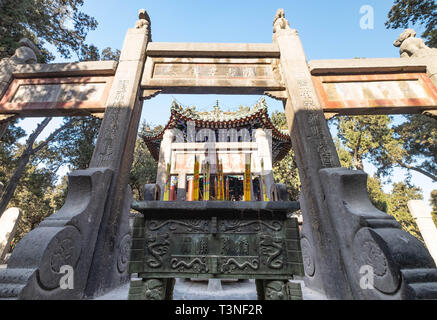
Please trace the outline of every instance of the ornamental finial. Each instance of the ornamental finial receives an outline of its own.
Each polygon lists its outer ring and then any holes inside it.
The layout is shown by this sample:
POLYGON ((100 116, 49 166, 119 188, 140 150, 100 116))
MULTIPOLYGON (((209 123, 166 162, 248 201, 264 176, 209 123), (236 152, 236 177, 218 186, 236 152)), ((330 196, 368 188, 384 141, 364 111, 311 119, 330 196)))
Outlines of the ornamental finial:
POLYGON ((284 29, 290 29, 289 21, 285 18, 285 14, 284 9, 278 9, 273 22, 273 33, 275 33, 279 30, 284 29))

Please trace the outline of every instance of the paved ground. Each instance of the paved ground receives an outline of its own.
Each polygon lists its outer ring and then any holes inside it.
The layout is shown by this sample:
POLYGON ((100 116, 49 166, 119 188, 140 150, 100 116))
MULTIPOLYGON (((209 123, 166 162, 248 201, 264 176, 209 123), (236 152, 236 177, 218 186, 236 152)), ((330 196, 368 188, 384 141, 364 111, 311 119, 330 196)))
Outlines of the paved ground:
MULTIPOLYGON (((235 282, 222 281, 221 289, 214 288, 216 290, 208 289, 208 281, 190 281, 181 279, 177 279, 174 292, 174 299, 177 300, 256 300, 257 298, 255 284, 254 280, 250 280, 235 282)), ((97 300, 126 300, 128 294, 129 284, 126 284, 96 299, 97 300)), ((317 292, 305 287, 303 283, 299 281, 302 286, 303 296, 304 300, 326 300, 325 296, 317 292)))

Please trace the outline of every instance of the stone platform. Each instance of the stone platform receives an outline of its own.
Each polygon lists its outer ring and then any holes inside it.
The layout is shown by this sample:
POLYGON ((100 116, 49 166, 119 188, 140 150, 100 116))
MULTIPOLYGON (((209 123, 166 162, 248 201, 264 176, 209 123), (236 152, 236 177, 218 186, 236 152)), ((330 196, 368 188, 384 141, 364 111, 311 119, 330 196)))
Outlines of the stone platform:
MULTIPOLYGON (((255 280, 233 281, 222 281, 222 290, 217 292, 208 291, 208 282, 196 280, 194 281, 182 279, 177 279, 174 291, 174 300, 256 300, 257 298, 255 284, 255 280)), ((126 284, 115 289, 102 296, 96 298, 95 300, 127 300, 129 288, 129 283, 126 284)), ((295 281, 301 283, 303 296, 303 300, 327 300, 326 296, 320 293, 306 287, 302 281, 295 281)), ((0 269, 6 268, 6 265, 0 265, 0 269)))

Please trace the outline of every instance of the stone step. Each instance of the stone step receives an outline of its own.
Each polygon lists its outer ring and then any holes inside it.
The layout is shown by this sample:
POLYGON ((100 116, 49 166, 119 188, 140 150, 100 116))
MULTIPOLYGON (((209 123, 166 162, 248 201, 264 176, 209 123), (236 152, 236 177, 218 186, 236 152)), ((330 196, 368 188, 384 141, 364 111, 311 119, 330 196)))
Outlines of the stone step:
POLYGON ((0 283, 0 299, 4 299, 17 298, 19 294, 24 287, 25 285, 10 284, 6 284, 2 283, 1 285, 0 283))
POLYGON ((428 299, 426 300, 433 299, 437 299, 437 282, 428 282, 424 283, 417 283, 409 284, 410 287, 414 290, 416 294, 418 299, 428 299))
POLYGON ((5 284, 25 284, 29 281, 28 280, 32 275, 35 271, 34 269, 28 269, 12 268, 10 269, 4 269, 0 270, 0 288, 5 284))
POLYGON ((437 269, 433 269, 428 268, 424 269, 407 269, 401 270, 401 272, 407 283, 411 284, 414 283, 422 283, 433 282, 437 282, 437 269))

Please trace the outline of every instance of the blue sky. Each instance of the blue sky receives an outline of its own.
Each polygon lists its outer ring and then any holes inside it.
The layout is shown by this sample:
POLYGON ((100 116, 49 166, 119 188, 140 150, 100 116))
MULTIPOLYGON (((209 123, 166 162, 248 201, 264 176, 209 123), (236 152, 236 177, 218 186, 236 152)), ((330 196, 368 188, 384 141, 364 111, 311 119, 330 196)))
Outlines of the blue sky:
MULTIPOLYGON (((371 1, 367 0, 305 0, 272 1, 223 0, 219 1, 179 0, 142 1, 137 0, 86 0, 82 10, 97 19, 99 25, 97 29, 89 33, 87 41, 102 49, 106 47, 121 49, 126 30, 133 27, 137 18, 137 13, 140 8, 145 8, 151 17, 153 42, 237 42, 267 43, 272 41, 272 22, 278 8, 283 8, 292 28, 298 29, 308 60, 323 59, 340 59, 360 57, 372 58, 379 57, 399 57, 398 49, 391 44, 403 30, 387 30, 384 25, 388 13, 394 1, 390 0, 371 1), (365 30, 360 28, 361 13, 359 8, 368 4, 374 8, 374 28, 365 30)), ((253 105, 262 97, 258 96, 193 95, 161 95, 144 103, 142 119, 152 124, 165 124, 170 114, 169 110, 171 101, 175 99, 184 105, 195 105, 202 109, 210 109, 218 99, 223 109, 232 109, 241 105, 253 105)), ((431 180, 414 173, 412 181, 423 189, 426 202, 432 189, 437 189, 437 184, 432 184, 431 180)), ((23 127, 28 131, 32 130, 40 119, 28 119, 23 121, 23 127)), ((282 105, 274 100, 266 98, 270 111, 282 110, 282 105)), ((403 180, 404 176, 402 170, 395 170, 394 181, 403 180)), ((60 121, 53 121, 45 135, 59 125, 60 121)), ((374 172, 374 168, 366 163, 365 168, 370 173, 374 172)), ((58 58, 55 62, 64 62, 64 59, 58 58)), ((422 29, 416 26, 419 35, 422 29)))

